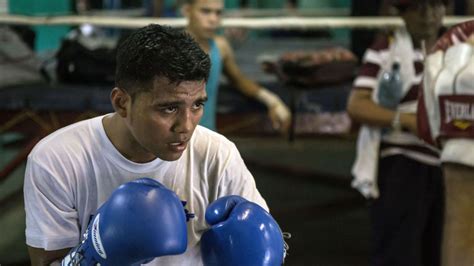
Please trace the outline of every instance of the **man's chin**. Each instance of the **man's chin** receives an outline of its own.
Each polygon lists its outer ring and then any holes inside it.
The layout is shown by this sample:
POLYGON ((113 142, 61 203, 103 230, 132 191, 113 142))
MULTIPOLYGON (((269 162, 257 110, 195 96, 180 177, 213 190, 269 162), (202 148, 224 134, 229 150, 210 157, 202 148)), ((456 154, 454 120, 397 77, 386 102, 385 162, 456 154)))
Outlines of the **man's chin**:
POLYGON ((202 34, 206 37, 205 38, 209 39, 214 38, 215 34, 216 34, 215 31, 206 31, 202 34))
POLYGON ((183 152, 175 152, 177 153, 173 153, 161 154, 157 155, 157 157, 164 161, 174 161, 178 160, 182 156, 183 152))

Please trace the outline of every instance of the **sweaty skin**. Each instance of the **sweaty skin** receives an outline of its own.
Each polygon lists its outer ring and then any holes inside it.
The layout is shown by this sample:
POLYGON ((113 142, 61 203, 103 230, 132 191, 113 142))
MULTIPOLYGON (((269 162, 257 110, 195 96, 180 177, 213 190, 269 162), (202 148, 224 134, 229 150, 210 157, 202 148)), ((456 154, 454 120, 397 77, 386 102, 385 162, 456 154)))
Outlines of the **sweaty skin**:
POLYGON ((142 163, 151 161, 158 157, 163 160, 171 161, 179 159, 186 148, 191 137, 203 113, 203 105, 206 100, 205 82, 201 81, 186 81, 179 84, 170 84, 165 78, 160 78, 155 82, 153 91, 138 94, 134 100, 129 95, 119 88, 114 88, 111 95, 113 105, 117 111, 114 115, 105 118, 103 122, 106 133, 117 149, 128 159, 135 162, 142 163))

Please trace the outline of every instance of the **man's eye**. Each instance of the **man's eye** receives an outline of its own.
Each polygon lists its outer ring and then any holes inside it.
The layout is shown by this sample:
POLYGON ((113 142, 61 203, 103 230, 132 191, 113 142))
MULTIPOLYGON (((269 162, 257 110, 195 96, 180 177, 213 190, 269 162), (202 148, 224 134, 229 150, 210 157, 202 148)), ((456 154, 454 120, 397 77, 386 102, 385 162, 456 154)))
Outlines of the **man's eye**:
POLYGON ((161 111, 167 114, 171 114, 176 112, 177 111, 177 107, 168 107, 161 109, 161 111))
POLYGON ((193 105, 193 109, 196 109, 194 110, 199 109, 200 109, 204 107, 204 103, 202 102, 198 102, 200 103, 196 103, 193 105))

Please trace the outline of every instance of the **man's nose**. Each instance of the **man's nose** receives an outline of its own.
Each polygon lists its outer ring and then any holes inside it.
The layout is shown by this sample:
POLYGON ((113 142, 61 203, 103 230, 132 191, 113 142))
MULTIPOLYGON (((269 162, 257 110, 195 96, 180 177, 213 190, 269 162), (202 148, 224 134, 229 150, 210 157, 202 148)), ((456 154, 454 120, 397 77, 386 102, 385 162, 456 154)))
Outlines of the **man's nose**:
POLYGON ((194 117, 193 113, 189 110, 183 110, 178 116, 175 125, 175 132, 180 133, 187 133, 191 132, 194 126, 194 117))
POLYGON ((220 15, 216 12, 211 12, 209 16, 209 21, 213 24, 211 25, 215 25, 218 24, 220 19, 220 15))

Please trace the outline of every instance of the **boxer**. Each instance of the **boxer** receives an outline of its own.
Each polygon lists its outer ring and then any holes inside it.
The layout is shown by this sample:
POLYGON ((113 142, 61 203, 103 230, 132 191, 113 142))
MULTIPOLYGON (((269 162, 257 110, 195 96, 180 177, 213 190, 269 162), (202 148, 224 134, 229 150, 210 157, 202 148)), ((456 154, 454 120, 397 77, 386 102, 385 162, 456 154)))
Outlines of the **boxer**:
POLYGON ((208 97, 205 89, 212 61, 189 34, 182 30, 152 24, 135 31, 120 43, 117 50, 116 83, 110 95, 114 112, 76 123, 58 130, 41 140, 29 154, 25 173, 24 190, 26 218, 26 240, 32 265, 48 265, 53 262, 60 261, 74 248, 91 261, 105 264, 126 263, 146 263, 152 265, 202 265, 200 242, 202 234, 210 228, 205 219, 205 213, 210 203, 229 195, 239 196, 258 205, 266 211, 268 207, 258 190, 253 177, 247 168, 236 146, 224 136, 198 125, 208 97), (180 210, 173 192, 180 199, 187 202, 186 209, 196 217, 186 223, 186 234, 183 228, 182 214, 172 213, 180 210), (134 180, 145 176, 157 181, 173 193, 152 184, 138 184, 134 180), (102 245, 93 246, 100 235, 102 245), (139 239, 149 244, 145 249, 139 239), (143 219, 155 223, 141 223, 143 219), (149 196, 157 202, 148 202, 149 196), (162 229, 169 233, 160 233, 162 229), (134 226, 127 226, 130 221, 134 226))

